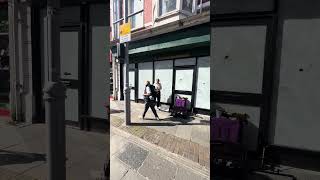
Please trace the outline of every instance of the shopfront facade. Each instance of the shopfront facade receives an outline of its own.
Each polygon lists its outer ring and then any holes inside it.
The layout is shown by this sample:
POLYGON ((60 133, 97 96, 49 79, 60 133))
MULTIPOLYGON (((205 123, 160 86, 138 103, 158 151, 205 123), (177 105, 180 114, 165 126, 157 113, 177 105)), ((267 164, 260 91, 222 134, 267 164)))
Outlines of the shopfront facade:
POLYGON ((281 163, 297 167, 320 170, 314 165, 319 162, 320 152, 320 147, 316 137, 320 135, 318 130, 319 124, 315 117, 317 113, 317 108, 320 101, 318 97, 319 86, 314 84, 319 73, 315 70, 320 68, 317 60, 319 53, 315 51, 315 47, 319 46, 319 34, 315 33, 319 27, 319 14, 316 7, 320 6, 319 2, 310 0, 306 2, 282 0, 270 1, 266 0, 258 1, 252 1, 248 0, 242 3, 227 1, 218 1, 213 14, 211 14, 211 32, 213 37, 211 52, 211 93, 212 111, 216 108, 222 108, 231 113, 245 113, 249 115, 249 123, 244 129, 244 143, 253 152, 261 152, 262 147, 268 147, 269 151, 279 156, 281 163))
MULTIPOLYGON (((188 98, 189 103, 187 107, 195 112, 209 113, 210 105, 210 29, 209 24, 202 24, 204 25, 194 27, 181 31, 177 31, 130 43, 130 48, 129 52, 130 56, 129 81, 129 85, 131 89, 130 97, 132 101, 143 102, 143 94, 146 80, 154 83, 156 79, 160 79, 162 85, 161 98, 161 104, 173 105, 174 99, 178 96, 188 98)), ((121 81, 122 87, 124 82, 125 81, 121 81)))
MULTIPOLYGON (((109 77, 110 73, 109 48, 109 34, 110 30, 109 19, 110 13, 108 7, 108 2, 102 1, 70 1, 61 2, 60 18, 60 59, 60 66, 57 68, 60 72, 60 80, 67 86, 65 106, 65 119, 67 123, 85 128, 83 119, 102 122, 104 130, 108 124, 108 113, 110 86, 109 77)), ((12 25, 20 28, 22 30, 12 33, 12 38, 17 37, 21 38, 12 41, 11 52, 12 62, 16 62, 11 72, 16 77, 11 83, 13 98, 11 98, 11 102, 14 115, 13 119, 32 123, 41 123, 45 122, 45 111, 43 95, 43 90, 46 84, 49 80, 50 66, 48 62, 47 55, 48 50, 47 35, 48 30, 46 1, 31 1, 27 3, 13 2, 10 7, 10 13, 17 13, 10 20, 12 25), (18 22, 16 16, 20 16, 24 20, 18 22)), ((16 27, 11 27, 13 31, 16 27)))

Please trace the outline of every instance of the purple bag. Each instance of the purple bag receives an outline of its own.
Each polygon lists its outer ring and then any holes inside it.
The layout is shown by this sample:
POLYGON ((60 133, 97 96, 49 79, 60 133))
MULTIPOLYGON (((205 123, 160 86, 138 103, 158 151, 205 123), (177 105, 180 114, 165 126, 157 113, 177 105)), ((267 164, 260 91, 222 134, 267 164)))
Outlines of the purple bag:
POLYGON ((185 107, 186 101, 187 100, 183 99, 177 98, 175 102, 175 106, 178 107, 185 107))
POLYGON ((216 118, 215 117, 211 119, 211 125, 213 128, 211 132, 213 140, 213 142, 218 142, 235 143, 239 143, 240 135, 240 131, 241 125, 239 120, 232 120, 224 117, 216 118))

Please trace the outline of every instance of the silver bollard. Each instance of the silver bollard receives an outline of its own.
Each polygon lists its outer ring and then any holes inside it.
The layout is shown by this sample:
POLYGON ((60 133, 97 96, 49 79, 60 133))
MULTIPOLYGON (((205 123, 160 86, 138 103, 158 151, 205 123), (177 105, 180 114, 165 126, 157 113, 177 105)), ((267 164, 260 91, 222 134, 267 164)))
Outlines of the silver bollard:
POLYGON ((45 115, 47 127, 47 136, 48 140, 47 151, 48 178, 48 180, 66 180, 66 161, 65 128, 65 107, 66 89, 65 85, 61 82, 48 82, 44 90, 45 110, 45 115))

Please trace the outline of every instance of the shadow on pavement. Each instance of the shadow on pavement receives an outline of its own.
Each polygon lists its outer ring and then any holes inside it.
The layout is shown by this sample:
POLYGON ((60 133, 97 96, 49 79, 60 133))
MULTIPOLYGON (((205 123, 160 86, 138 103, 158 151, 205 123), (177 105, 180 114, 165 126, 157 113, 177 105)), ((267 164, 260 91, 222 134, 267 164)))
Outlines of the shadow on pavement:
MULTIPOLYGON (((269 177, 265 175, 259 174, 252 174, 254 175, 250 175, 247 180, 274 180, 274 179, 269 177)), ((213 176, 213 179, 216 180, 240 180, 239 177, 225 177, 217 176, 213 176)))
POLYGON ((16 164, 26 164, 38 161, 46 161, 46 157, 45 154, 30 153, 20 152, 10 151, 0 150, 0 166, 16 164))
POLYGON ((123 113, 125 111, 121 110, 111 109, 110 112, 110 114, 123 113))
POLYGON ((136 126, 174 126, 177 124, 171 123, 132 123, 129 125, 136 126))
POLYGON ((162 119, 159 121, 155 119, 145 118, 148 122, 138 123, 131 123, 131 125, 136 126, 168 126, 185 125, 208 125, 210 124, 206 121, 200 121, 200 123, 195 123, 191 122, 196 118, 191 117, 187 119, 180 118, 168 117, 170 118, 166 118, 162 119), (153 122, 150 122, 151 121, 153 122))

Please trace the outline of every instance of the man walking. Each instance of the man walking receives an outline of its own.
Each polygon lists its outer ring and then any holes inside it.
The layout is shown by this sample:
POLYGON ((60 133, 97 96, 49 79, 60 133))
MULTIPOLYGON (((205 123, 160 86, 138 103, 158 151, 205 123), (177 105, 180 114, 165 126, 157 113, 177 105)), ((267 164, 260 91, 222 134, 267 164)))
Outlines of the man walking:
POLYGON ((156 93, 156 98, 157 108, 159 111, 160 105, 161 94, 162 86, 159 79, 156 79, 156 83, 154 84, 156 93))
POLYGON ((156 97, 154 85, 153 87, 150 83, 150 81, 146 81, 144 92, 145 108, 144 113, 143 111, 142 119, 146 118, 145 117, 145 113, 146 114, 149 108, 150 107, 157 120, 160 120, 155 109, 155 99, 156 97))

